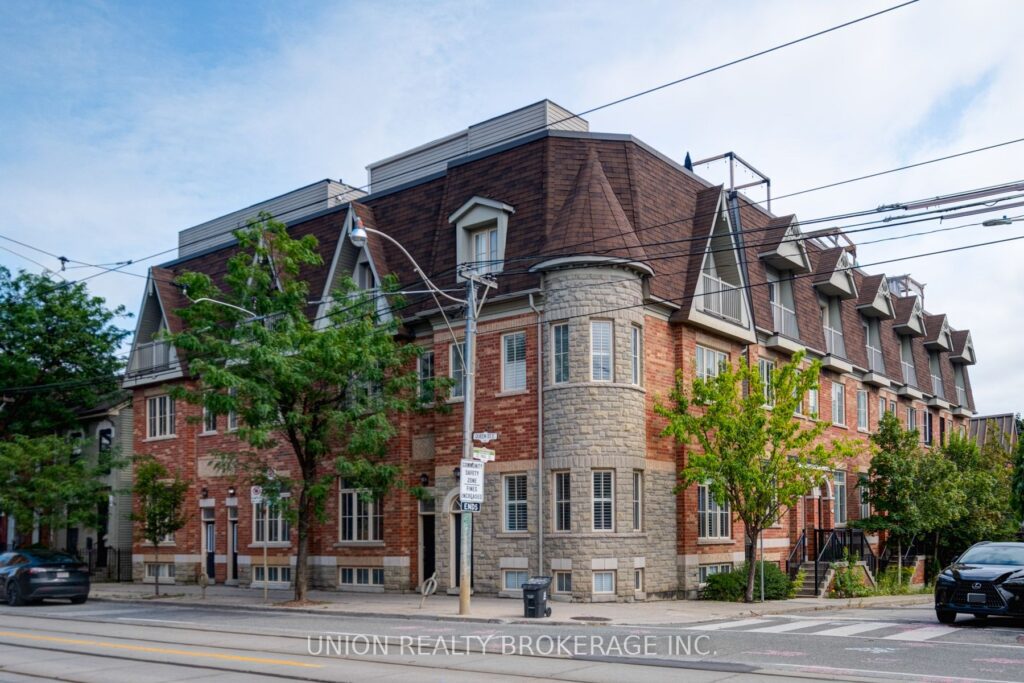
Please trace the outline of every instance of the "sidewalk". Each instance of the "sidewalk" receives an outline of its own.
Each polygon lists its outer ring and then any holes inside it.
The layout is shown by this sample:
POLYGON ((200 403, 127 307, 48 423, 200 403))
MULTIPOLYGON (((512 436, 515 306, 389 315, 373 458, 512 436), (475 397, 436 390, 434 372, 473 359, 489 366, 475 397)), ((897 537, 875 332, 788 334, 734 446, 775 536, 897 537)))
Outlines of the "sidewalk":
MULTIPOLYGON (((481 621, 501 623, 527 622, 537 624, 537 619, 523 619, 522 600, 481 596, 473 596, 470 616, 458 616, 458 596, 436 595, 429 597, 421 610, 418 594, 373 593, 352 593, 310 590, 307 598, 315 604, 298 607, 283 606, 294 597, 291 590, 270 590, 268 603, 263 603, 263 590, 218 585, 209 587, 204 601, 197 585, 177 585, 161 586, 161 597, 155 598, 153 584, 125 583, 97 583, 92 586, 90 600, 122 601, 257 610, 282 610, 378 617, 481 621)), ((626 603, 583 603, 551 602, 552 616, 547 623, 634 625, 683 624, 767 614, 783 614, 866 607, 882 607, 931 604, 931 594, 905 596, 888 596, 847 600, 804 598, 751 604, 685 600, 626 603)))

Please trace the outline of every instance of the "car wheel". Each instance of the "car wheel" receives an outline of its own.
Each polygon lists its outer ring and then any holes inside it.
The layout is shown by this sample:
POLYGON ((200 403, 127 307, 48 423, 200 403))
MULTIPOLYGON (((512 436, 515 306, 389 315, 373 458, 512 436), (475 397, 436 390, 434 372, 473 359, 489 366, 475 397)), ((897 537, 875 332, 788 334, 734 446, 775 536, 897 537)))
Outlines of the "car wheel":
POLYGON ((71 604, 84 604, 87 600, 87 596, 75 596, 70 599, 71 604))
POLYGON ((957 615, 956 611, 940 610, 936 610, 936 615, 939 622, 943 624, 951 624, 955 622, 957 615))
POLYGON ((16 581, 10 581, 6 588, 6 593, 7 601, 10 606, 21 606, 25 604, 25 601, 20 592, 20 589, 16 581))

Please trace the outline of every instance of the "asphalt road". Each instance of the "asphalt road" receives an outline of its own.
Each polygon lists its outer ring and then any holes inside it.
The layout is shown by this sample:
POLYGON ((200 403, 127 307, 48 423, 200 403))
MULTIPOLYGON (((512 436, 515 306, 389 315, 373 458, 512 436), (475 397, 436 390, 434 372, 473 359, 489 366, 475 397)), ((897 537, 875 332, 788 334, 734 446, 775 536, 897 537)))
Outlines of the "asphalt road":
POLYGON ((0 607, 0 681, 57 680, 77 681, 270 680, 345 681, 495 681, 524 679, 622 683, 626 681, 773 681, 819 679, 973 681, 1024 681, 1024 622, 962 618, 952 628, 938 624, 931 610, 917 607, 823 612, 692 624, 645 626, 514 624, 251 611, 166 605, 95 602, 74 606, 54 602, 20 608, 0 607))

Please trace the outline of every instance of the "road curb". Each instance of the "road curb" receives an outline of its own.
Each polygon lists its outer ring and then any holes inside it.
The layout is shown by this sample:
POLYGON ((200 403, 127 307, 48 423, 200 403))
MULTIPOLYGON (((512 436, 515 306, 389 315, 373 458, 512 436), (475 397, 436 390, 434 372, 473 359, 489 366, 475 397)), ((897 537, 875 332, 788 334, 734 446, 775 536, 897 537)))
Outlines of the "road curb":
POLYGON ((373 618, 497 624, 537 624, 588 626, 672 626, 682 624, 692 624, 731 618, 754 616, 779 616, 841 610, 895 607, 930 603, 932 597, 927 594, 908 596, 894 596, 890 599, 868 602, 862 598, 835 600, 835 604, 803 606, 777 610, 771 609, 760 610, 755 607, 728 615, 707 615, 690 621, 638 622, 628 619, 611 621, 579 619, 533 619, 510 617, 479 617, 450 614, 378 612, 301 607, 285 607, 257 604, 235 604, 213 603, 196 600, 174 600, 132 597, 90 596, 90 601, 156 606, 184 606, 200 609, 214 609, 241 612, 267 612, 373 618))

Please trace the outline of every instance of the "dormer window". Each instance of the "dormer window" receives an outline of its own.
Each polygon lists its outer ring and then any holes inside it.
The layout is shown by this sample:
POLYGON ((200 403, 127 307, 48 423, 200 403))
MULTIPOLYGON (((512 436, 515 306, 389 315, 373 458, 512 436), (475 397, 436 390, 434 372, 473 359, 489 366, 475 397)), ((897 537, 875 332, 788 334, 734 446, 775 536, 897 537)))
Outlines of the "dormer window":
POLYGON ((354 281, 356 286, 361 290, 367 291, 376 288, 376 282, 372 267, 368 261, 364 259, 359 262, 356 267, 353 276, 354 281))
MULTIPOLYGON (((502 202, 487 198, 475 196, 449 216, 449 222, 455 226, 456 254, 456 263, 479 274, 492 274, 502 272, 505 258, 505 249, 509 218, 514 212, 513 207, 502 202)), ((459 281, 465 279, 460 272, 458 276, 459 281)))

